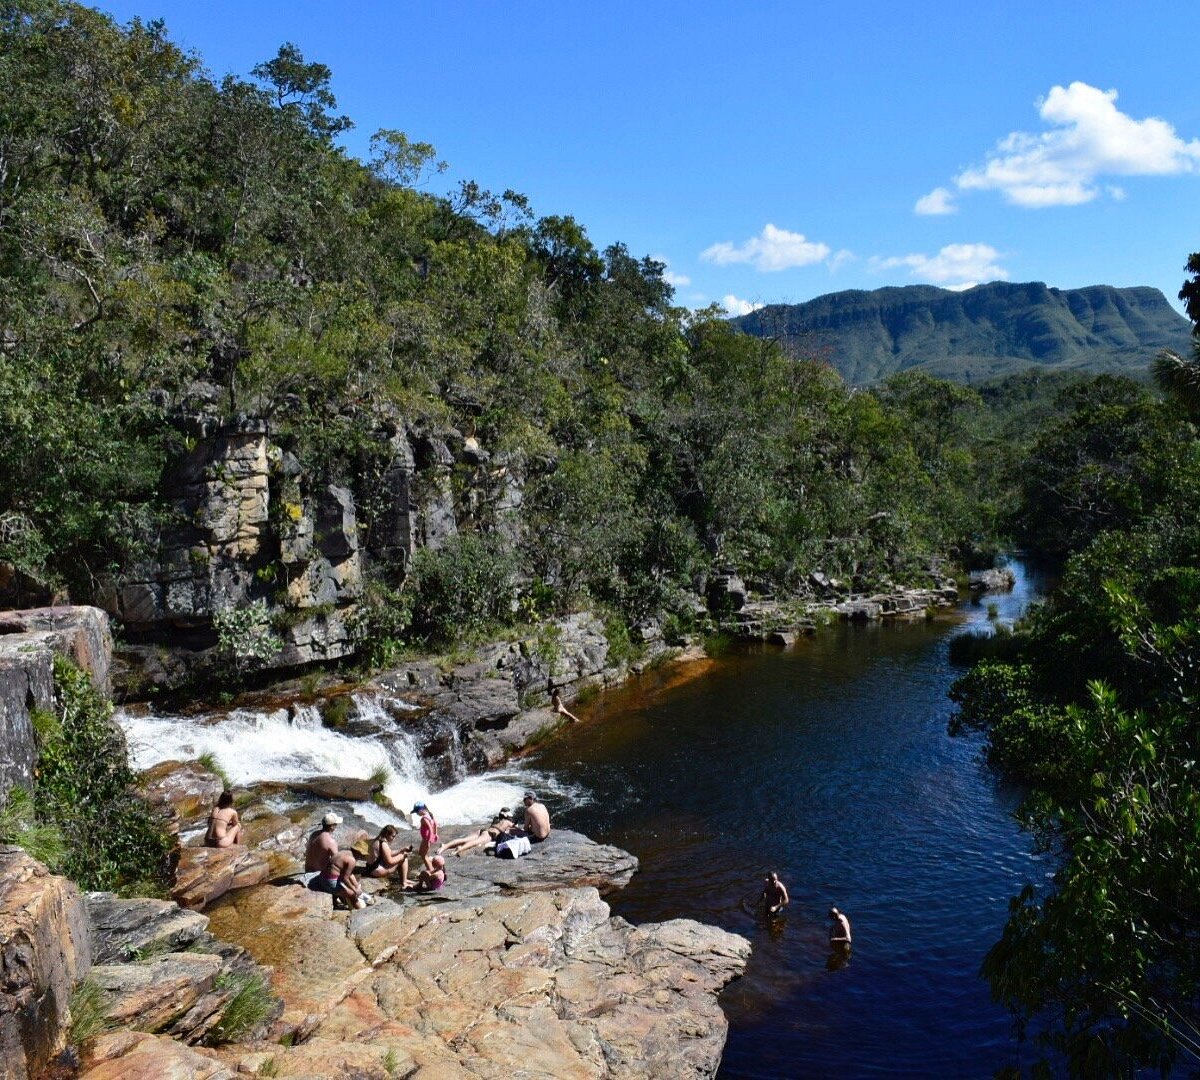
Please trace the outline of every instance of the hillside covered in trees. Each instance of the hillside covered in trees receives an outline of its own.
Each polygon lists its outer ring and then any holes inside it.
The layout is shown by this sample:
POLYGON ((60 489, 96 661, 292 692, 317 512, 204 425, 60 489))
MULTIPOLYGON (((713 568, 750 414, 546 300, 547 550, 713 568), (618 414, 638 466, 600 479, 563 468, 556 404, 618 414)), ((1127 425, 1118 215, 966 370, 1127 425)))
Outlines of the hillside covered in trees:
POLYGON ((1029 368, 1061 372, 1126 374, 1142 378, 1161 349, 1188 350, 1189 325, 1156 289, 1100 286, 1078 289, 1056 289, 1037 282, 1020 284, 996 281, 959 292, 925 285, 833 293, 798 305, 769 305, 733 321, 746 332, 778 341, 792 355, 822 355, 850 384, 870 385, 909 369, 970 384, 1004 377, 1029 368))
POLYGON ((987 435, 977 394, 919 376, 864 394, 851 392, 832 368, 736 330, 715 309, 693 313, 675 305, 661 265, 615 244, 599 251, 571 217, 538 217, 523 196, 463 183, 448 197, 423 190, 440 165, 433 147, 392 129, 375 133, 369 162, 351 158, 336 141, 351 123, 337 112, 329 70, 286 45, 246 77, 215 80, 156 23, 119 26, 98 11, 57 0, 20 0, 0 8, 0 549, 9 598, 98 599, 118 613, 149 607, 166 632, 211 627, 227 610, 261 600, 283 622, 353 599, 368 637, 428 637, 447 620, 421 609, 421 584, 457 579, 456 566, 479 567, 461 625, 604 603, 629 621, 674 608, 714 565, 733 565, 768 589, 791 589, 816 568, 862 585, 922 574, 930 555, 966 550, 988 528, 995 507, 976 476, 987 435), (349 531, 320 582, 298 580, 314 565, 295 552, 331 534, 330 516, 349 531), (398 469, 421 524, 394 544, 398 469), (244 467, 243 486, 216 511, 188 494, 210 492, 244 467), (232 573, 215 573, 228 548, 251 553, 232 573), (355 558, 353 591, 336 568, 355 558), (265 431, 265 449, 245 441, 265 431))

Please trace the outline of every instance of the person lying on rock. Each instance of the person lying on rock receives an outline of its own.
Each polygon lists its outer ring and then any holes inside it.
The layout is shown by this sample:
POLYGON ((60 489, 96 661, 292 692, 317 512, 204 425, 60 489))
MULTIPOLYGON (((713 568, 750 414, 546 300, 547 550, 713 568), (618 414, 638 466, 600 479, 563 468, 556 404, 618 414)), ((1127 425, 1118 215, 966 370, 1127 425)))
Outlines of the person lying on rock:
POLYGON ((404 855, 401 860, 401 888, 407 891, 426 892, 433 892, 441 889, 445 884, 447 877, 445 866, 445 859, 439 855, 431 856, 431 868, 422 868, 415 880, 410 880, 408 876, 408 867, 409 855, 404 855))
POLYGON ((306 884, 310 890, 331 894, 335 908, 341 903, 350 907, 362 907, 366 905, 361 888, 354 874, 356 860, 353 852, 340 850, 333 832, 344 820, 332 811, 323 816, 321 828, 310 835, 306 851, 305 862, 306 884))
POLYGON ((210 814, 204 841, 205 847, 226 848, 242 842, 243 830, 237 811, 233 806, 234 799, 231 791, 225 789, 219 796, 216 806, 210 814))
POLYGON ((412 845, 398 852, 393 852, 390 845, 397 835, 397 826, 389 824, 383 828, 377 837, 370 843, 368 860, 363 872, 365 876, 380 878, 390 876, 401 864, 402 856, 413 851, 412 845))
POLYGON ((424 864, 425 869, 431 870, 432 866, 430 854, 431 845, 439 841, 437 823, 432 813, 424 802, 418 802, 414 805, 412 813, 420 815, 420 832, 421 840, 418 854, 424 864))
POLYGON ((452 851, 457 858, 466 852, 499 842, 507 836, 514 826, 514 822, 511 811, 505 806, 493 819, 490 825, 480 829, 475 833, 443 844, 438 851, 439 856, 452 851))

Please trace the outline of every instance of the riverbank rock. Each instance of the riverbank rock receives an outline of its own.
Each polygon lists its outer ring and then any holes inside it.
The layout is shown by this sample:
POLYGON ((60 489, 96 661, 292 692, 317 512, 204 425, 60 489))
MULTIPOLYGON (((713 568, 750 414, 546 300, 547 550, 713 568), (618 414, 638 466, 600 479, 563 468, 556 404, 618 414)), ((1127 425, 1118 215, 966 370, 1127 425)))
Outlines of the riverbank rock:
POLYGON ((727 1026, 715 999, 719 989, 742 972, 749 954, 749 943, 735 935, 685 920, 636 927, 612 916, 594 888, 551 889, 463 898, 451 895, 456 874, 444 893, 429 897, 380 898, 374 906, 348 915, 335 913, 327 899, 296 886, 262 886, 229 898, 213 912, 212 927, 276 968, 271 988, 283 998, 286 1010, 272 1037, 292 1036, 300 1045, 261 1044, 214 1052, 232 1070, 257 1072, 269 1057, 274 1076, 312 1076, 321 1063, 336 1060, 384 1080, 383 1056, 406 1076, 712 1077, 719 1063, 727 1026))
POLYGON ((83 1057, 80 1080, 235 1080, 235 1074, 225 1065, 206 1056, 171 1038, 126 1030, 102 1035, 91 1041, 83 1057))
POLYGON ((969 586, 972 593, 979 593, 1011 591, 1015 586, 1016 579, 1014 571, 1007 567, 1003 567, 971 572, 969 576, 969 586))
POLYGON ((112 644, 106 616, 99 609, 79 606, 42 608, 0 613, 0 799, 15 784, 31 790, 36 749, 31 713, 37 710, 54 709, 53 656, 66 656, 89 674, 100 692, 108 692, 112 644))
POLYGON ((189 847, 181 849, 171 897, 182 907, 200 911, 231 890, 243 889, 264 882, 272 873, 267 857, 240 844, 225 848, 189 847))
POLYGON ((4 1077, 38 1076, 63 1045, 71 994, 75 984, 89 972, 92 953, 91 936, 83 900, 75 884, 50 872, 19 848, 0 847, 0 1063, 4 1077))

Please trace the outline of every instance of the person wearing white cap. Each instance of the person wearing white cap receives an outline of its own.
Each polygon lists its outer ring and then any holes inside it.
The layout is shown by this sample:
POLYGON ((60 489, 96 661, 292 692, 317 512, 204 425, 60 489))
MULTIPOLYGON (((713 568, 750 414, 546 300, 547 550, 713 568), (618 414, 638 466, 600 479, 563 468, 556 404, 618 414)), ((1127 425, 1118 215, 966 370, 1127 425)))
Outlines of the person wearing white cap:
POLYGON ((305 865, 307 887, 311 890, 331 894, 336 907, 339 899, 348 906, 361 908, 367 906, 361 888, 354 874, 356 860, 353 852, 340 850, 333 832, 344 820, 331 810, 324 815, 320 829, 311 834, 306 850, 305 865))

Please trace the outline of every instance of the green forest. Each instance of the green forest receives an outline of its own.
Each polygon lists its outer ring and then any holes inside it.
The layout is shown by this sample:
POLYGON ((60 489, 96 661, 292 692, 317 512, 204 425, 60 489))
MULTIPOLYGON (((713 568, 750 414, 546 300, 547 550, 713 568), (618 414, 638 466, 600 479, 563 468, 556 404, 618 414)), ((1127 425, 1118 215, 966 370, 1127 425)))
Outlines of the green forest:
MULTIPOLYGON (((163 479, 193 445, 181 417, 260 418, 310 475, 352 489, 364 534, 381 512, 384 435, 398 424, 473 438, 524 480, 521 531, 504 530, 486 503, 442 551, 367 564, 366 638, 422 646, 594 605, 631 626, 650 615, 684 620, 706 574, 735 566, 755 591, 788 596, 818 570, 865 590, 927 581, 933 558, 973 569, 1010 545, 1065 560, 1061 586, 956 685, 961 727, 985 729, 991 764, 1028 786, 1027 824, 1061 859, 1051 888, 1014 898, 1007 928, 984 965, 994 992, 1084 1075, 1124 1075, 1200 1052, 1200 787, 1196 782, 1200 638, 1200 355, 1160 357, 1153 386, 1114 376, 1020 374, 972 388, 913 372, 854 390, 821 358, 799 359, 732 326, 722 310, 678 307, 663 264, 616 243, 599 250, 572 216, 540 216, 523 195, 464 182, 448 194, 433 193, 445 168, 433 145, 397 129, 375 132, 368 161, 347 154, 330 70, 286 43, 245 77, 216 80, 157 23, 118 24, 97 10, 57 0, 0 1, 0 585, 80 603, 156 551, 173 513, 163 479)), ((1200 325, 1200 253, 1180 293, 1194 326, 1200 325)))

